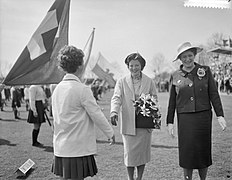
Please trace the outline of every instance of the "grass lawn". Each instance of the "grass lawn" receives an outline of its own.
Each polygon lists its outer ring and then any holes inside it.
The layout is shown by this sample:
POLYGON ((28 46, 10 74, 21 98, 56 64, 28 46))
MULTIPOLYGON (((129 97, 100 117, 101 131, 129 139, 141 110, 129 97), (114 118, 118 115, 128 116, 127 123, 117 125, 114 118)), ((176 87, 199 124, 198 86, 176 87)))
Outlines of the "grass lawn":
MULTIPOLYGON (((21 120, 15 120, 9 103, 4 112, 0 112, 0 116, 3 120, 0 120, 0 156, 1 160, 0 165, 0 179, 4 180, 8 179, 49 180, 59 179, 51 173, 51 166, 53 157, 52 136, 52 131, 47 123, 42 125, 39 137, 39 141, 44 144, 44 148, 39 148, 31 146, 31 133, 33 126, 26 122, 27 114, 25 110, 25 104, 21 107, 20 111, 21 120), (20 177, 14 172, 29 158, 33 160, 35 164, 32 169, 26 177, 20 177)), ((151 151, 152 156, 151 161, 146 166, 144 174, 144 180, 176 180, 183 179, 182 169, 178 166, 178 154, 177 137, 172 138, 168 135, 165 123, 166 112, 167 110, 168 93, 159 93, 158 95, 160 103, 162 107, 162 130, 153 130, 151 151)), ((227 180, 232 179, 232 123, 232 95, 223 95, 221 96, 224 107, 225 115, 228 127, 227 130, 223 132, 216 119, 214 113, 213 124, 213 145, 212 149, 213 159, 213 164, 209 169, 207 180, 227 180)), ((101 180, 127 180, 127 175, 123 160, 123 146, 121 136, 119 132, 119 127, 114 127, 116 138, 116 144, 111 146, 108 144, 107 139, 102 132, 97 129, 97 137, 98 153, 96 157, 99 172, 96 177, 86 179, 101 180)), ((109 120, 110 100, 112 92, 108 92, 99 103, 102 108, 105 115, 109 120)), ((193 179, 199 179, 196 170, 193 174, 193 179)))

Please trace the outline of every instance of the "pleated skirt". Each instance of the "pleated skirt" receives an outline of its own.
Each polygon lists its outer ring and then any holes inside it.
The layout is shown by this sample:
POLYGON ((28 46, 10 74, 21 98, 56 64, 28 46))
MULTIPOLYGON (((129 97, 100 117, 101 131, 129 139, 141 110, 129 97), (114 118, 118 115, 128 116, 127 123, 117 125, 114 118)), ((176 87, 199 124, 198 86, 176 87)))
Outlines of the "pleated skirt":
POLYGON ((52 166, 52 172, 56 175, 66 179, 73 179, 82 180, 87 177, 90 176, 92 177, 97 174, 98 170, 97 171, 97 166, 93 155, 88 155, 90 156, 76 157, 60 157, 54 156, 54 160, 52 166))
POLYGON ((149 162, 151 158, 151 140, 152 132, 147 129, 140 128, 136 128, 136 135, 127 135, 123 134, 122 137, 123 142, 124 146, 124 164, 128 167, 132 167, 139 166, 145 164, 149 162))
POLYGON ((184 168, 189 169, 200 169, 205 168, 211 165, 212 163, 211 147, 212 119, 212 110, 208 110, 206 111, 199 112, 178 114, 178 133, 179 155, 179 165, 184 168))
POLYGON ((30 123, 35 123, 37 124, 47 122, 45 121, 45 117, 44 112, 45 114, 44 109, 44 108, 42 100, 40 101, 35 101, 36 110, 37 110, 38 115, 36 118, 33 114, 33 111, 31 109, 29 110, 27 122, 30 123))

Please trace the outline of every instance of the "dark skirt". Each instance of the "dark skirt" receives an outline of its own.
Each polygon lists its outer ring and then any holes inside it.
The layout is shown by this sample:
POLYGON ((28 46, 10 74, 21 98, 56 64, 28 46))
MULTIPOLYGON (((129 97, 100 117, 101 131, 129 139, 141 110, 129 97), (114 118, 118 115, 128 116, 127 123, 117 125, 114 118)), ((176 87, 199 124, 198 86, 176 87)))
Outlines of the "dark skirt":
POLYGON ((212 138, 211 140, 212 128, 212 113, 211 109, 206 111, 190 113, 182 113, 177 115, 178 117, 178 133, 179 155, 179 165, 184 168, 189 169, 198 169, 205 168, 211 165, 212 165, 211 144, 212 138))
POLYGON ((45 114, 44 110, 45 112, 44 108, 43 103, 42 101, 35 101, 36 110, 37 110, 38 115, 36 118, 33 114, 33 111, 31 109, 29 110, 27 122, 30 123, 38 124, 46 122, 45 121, 45 117, 44 112, 45 114))
POLYGON ((11 107, 14 108, 19 107, 17 108, 21 107, 21 103, 20 100, 17 100, 13 99, 12 102, 11 107))
POLYGON ((88 155, 90 156, 76 157, 60 157, 54 156, 54 160, 52 166, 52 172, 56 175, 66 179, 75 179, 82 180, 87 177, 90 176, 92 177, 97 174, 97 166, 93 155, 88 155))

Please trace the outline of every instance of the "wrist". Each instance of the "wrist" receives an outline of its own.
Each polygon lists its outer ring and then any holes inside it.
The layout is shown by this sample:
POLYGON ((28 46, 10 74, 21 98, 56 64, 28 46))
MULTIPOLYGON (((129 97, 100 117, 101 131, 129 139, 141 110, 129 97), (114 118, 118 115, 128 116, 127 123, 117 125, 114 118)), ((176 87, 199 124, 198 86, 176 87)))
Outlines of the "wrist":
POLYGON ((117 115, 119 114, 115 111, 113 111, 109 114, 112 115, 117 115))

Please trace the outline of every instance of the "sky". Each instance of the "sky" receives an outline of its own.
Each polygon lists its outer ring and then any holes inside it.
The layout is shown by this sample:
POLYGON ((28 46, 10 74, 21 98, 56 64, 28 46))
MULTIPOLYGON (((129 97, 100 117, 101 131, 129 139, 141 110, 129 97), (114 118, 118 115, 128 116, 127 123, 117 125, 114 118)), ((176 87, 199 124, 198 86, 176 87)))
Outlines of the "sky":
MULTIPOLYGON (((165 58, 165 63, 164 68, 173 66, 172 61, 176 54, 178 45, 186 41, 196 44, 206 44, 208 39, 215 33, 223 33, 225 38, 232 37, 232 10, 226 9, 199 8, 191 7, 184 7, 184 0, 71 0, 69 30, 69 44, 77 47, 83 49, 91 33, 93 28, 95 28, 95 35, 92 52, 93 59, 97 58, 99 52, 110 62, 116 64, 119 70, 124 73, 128 73, 124 60, 129 53, 138 52, 146 59, 147 64, 144 70, 145 74, 152 76, 154 75, 153 70, 156 68, 152 59, 159 53, 163 54, 165 58)), ((15 62, 50 8, 55 0, 0 0, 0 58, 1 72, 5 75, 9 72, 10 68, 15 62)))

